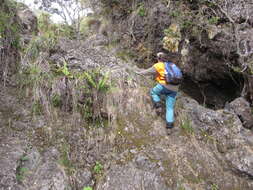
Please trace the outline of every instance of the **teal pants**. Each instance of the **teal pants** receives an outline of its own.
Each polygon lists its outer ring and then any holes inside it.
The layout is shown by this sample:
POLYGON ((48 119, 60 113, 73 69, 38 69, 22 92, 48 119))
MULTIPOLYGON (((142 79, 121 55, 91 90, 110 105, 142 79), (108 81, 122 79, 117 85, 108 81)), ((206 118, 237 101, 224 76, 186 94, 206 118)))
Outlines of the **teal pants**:
POLYGON ((169 90, 162 85, 161 84, 157 84, 153 89, 152 88, 150 93, 153 101, 154 102, 160 102, 161 100, 161 95, 164 95, 166 98, 166 122, 170 123, 173 122, 174 122, 174 108, 177 92, 169 90))

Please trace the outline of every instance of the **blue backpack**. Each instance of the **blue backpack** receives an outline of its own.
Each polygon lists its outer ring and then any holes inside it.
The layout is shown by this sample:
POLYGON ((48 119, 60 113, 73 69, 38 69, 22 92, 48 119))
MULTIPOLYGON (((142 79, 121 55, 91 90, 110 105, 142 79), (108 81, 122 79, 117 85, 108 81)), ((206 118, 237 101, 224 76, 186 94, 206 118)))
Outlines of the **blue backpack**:
POLYGON ((183 80, 183 76, 181 70, 178 66, 173 63, 169 62, 165 62, 164 65, 165 63, 165 79, 167 84, 179 85, 183 80))

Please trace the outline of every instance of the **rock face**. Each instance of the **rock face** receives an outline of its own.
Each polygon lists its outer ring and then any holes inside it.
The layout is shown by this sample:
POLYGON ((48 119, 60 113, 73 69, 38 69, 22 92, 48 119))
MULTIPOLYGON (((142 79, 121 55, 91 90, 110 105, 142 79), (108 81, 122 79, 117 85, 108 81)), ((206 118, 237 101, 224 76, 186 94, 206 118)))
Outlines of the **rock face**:
MULTIPOLYGON (((170 137, 166 135, 164 115, 158 116, 152 108, 149 92, 153 85, 152 80, 135 74, 136 66, 115 57, 113 53, 108 51, 108 38, 101 35, 95 35, 83 42, 61 39, 55 47, 50 47, 51 52, 40 52, 36 62, 26 65, 28 71, 36 64, 36 70, 32 72, 25 72, 22 76, 29 81, 20 88, 8 87, 0 89, 0 168, 0 189, 35 190, 66 190, 83 189, 88 186, 98 190, 115 190, 140 189, 155 190, 192 189, 253 190, 253 148, 252 130, 248 127, 251 120, 249 103, 243 98, 237 99, 227 105, 226 109, 208 109, 205 104, 200 104, 189 95, 181 91, 178 96, 175 108, 175 126, 170 137)), ((171 9, 169 2, 146 1, 154 6, 149 10, 145 9, 146 4, 137 4, 138 11, 131 11, 133 29, 139 31, 131 35, 137 39, 141 38, 142 27, 146 27, 145 23, 137 24, 145 14, 152 13, 154 21, 159 15, 159 22, 163 23, 159 29, 164 27, 168 21, 164 15, 167 9, 171 9)), ((202 63, 196 62, 195 74, 189 77, 201 80, 212 80, 218 83, 219 79, 226 79, 228 67, 218 57, 214 57, 213 67, 220 71, 212 76, 204 76, 210 72, 209 65, 205 67, 202 63)), ((183 48, 185 57, 185 69, 191 69, 187 59, 192 59, 194 55, 201 60, 198 56, 202 50, 193 45, 192 39, 187 40, 186 32, 176 38, 182 38, 184 44, 177 44, 177 41, 169 41, 173 46, 175 50, 183 48), (188 54, 193 51, 197 54, 188 54)), ((108 1, 108 6, 112 6, 113 15, 117 18, 121 18, 121 9, 132 5, 132 1, 108 1)), ((210 33, 208 38, 217 39, 215 30, 210 33)), ((194 3, 186 3, 192 9, 198 9, 194 3)), ((167 40, 174 36, 168 30, 167 40)), ((150 34, 155 35, 156 31, 152 29, 150 34)), ((206 91, 202 88, 204 100, 206 91)), ((202 35, 208 37, 206 30, 202 35)), ((217 50, 210 48, 207 52, 217 50)), ((194 83, 188 87, 193 89, 194 83)))
POLYGON ((0 175, 0 189, 3 190, 9 189, 26 190, 35 190, 39 189, 50 190, 48 189, 62 190, 71 189, 65 172, 58 163, 59 159, 59 153, 57 149, 53 148, 46 151, 43 154, 39 153, 35 146, 30 144, 27 139, 27 133, 32 132, 30 116, 26 106, 22 104, 20 104, 14 94, 18 92, 13 89, 4 88, 1 82, 1 88, 0 92, 1 96, 0 101, 2 106, 0 110, 0 133, 1 131, 0 140, 0 164, 1 168, 0 175))
MULTIPOLYGON (((49 100, 53 92, 57 89, 64 95, 69 94, 70 104, 65 105, 67 109, 48 107, 39 115, 30 116, 25 110, 30 108, 17 102, 15 94, 4 90, 1 101, 8 109, 1 110, 2 117, 0 122, 8 124, 9 119, 13 120, 13 124, 1 141, 4 146, 12 134, 16 134, 8 148, 3 148, 1 153, 16 152, 7 157, 1 157, 1 164, 5 164, 5 171, 1 175, 6 179, 11 179, 10 183, 3 182, 2 188, 37 189, 53 189, 57 190, 72 189, 81 189, 85 187, 92 187, 96 189, 174 189, 211 189, 216 187, 223 190, 240 189, 249 190, 253 188, 253 171, 252 132, 242 126, 241 121, 234 112, 226 110, 212 110, 199 105, 197 101, 183 95, 178 96, 176 107, 176 127, 170 137, 166 135, 164 118, 159 117, 152 109, 152 105, 148 94, 151 80, 143 78, 134 74, 131 67, 126 63, 116 58, 102 46, 90 47, 90 43, 78 44, 72 41, 60 41, 57 51, 48 56, 46 60, 56 60, 59 65, 64 64, 61 59, 54 58, 61 57, 68 61, 70 72, 81 70, 88 72, 90 69, 99 68, 110 72, 110 81, 114 88, 107 92, 105 96, 101 96, 100 108, 107 114, 108 124, 102 128, 92 128, 90 123, 82 119, 81 115, 72 108, 73 102, 70 97, 79 98, 80 105, 86 105, 85 100, 77 96, 85 92, 85 98, 90 91, 82 91, 76 94, 73 84, 77 84, 76 78, 72 77, 62 76, 60 80, 66 80, 63 84, 64 88, 57 88, 54 86, 60 83, 45 80, 37 86, 40 93, 50 87, 51 91, 42 95, 42 101, 49 100), (16 164, 6 164, 8 160, 16 164), (18 142, 25 142, 24 146, 18 142), (50 114, 46 114, 48 109, 50 114), (20 126, 23 130, 18 130, 20 126)), ((43 72, 51 73, 46 68, 43 72)), ((60 96, 61 100, 67 100, 60 96)), ((3 131, 8 129, 3 127, 3 131)))
POLYGON ((1 155, 0 162, 1 169, 0 174, 0 179, 1 177, 0 184, 0 188, 1 190, 10 189, 24 189, 18 185, 16 177, 16 170, 18 167, 19 160, 22 158, 24 151, 25 147, 23 142, 18 139, 14 138, 4 138, 1 134, 0 155, 1 155))
POLYGON ((243 98, 237 98, 229 104, 229 109, 233 110, 238 116, 241 120, 244 126, 247 128, 251 129, 253 126, 253 118, 252 109, 250 107, 249 103, 243 98))
POLYGON ((144 158, 142 165, 143 164, 149 167, 150 168, 147 168, 139 167, 130 163, 126 165, 122 166, 114 166, 106 173, 105 174, 106 178, 104 183, 98 184, 97 190, 101 190, 99 189, 108 190, 113 188, 114 189, 124 190, 131 189, 136 190, 140 189, 155 190, 168 190, 168 188, 165 184, 165 183, 160 174, 155 174, 157 173, 153 170, 156 170, 156 165, 151 162, 149 162, 147 158, 144 158))
POLYGON ((144 2, 128 1, 107 1, 95 1, 96 12, 98 12, 98 6, 102 15, 106 14, 109 21, 108 33, 112 39, 120 41, 119 46, 120 51, 125 48, 132 49, 136 58, 136 62, 145 67, 150 65, 155 61, 154 57, 158 51, 166 51, 169 55, 169 59, 179 64, 188 78, 185 82, 187 87, 189 85, 188 80, 194 81, 199 94, 194 96, 200 103, 204 103, 208 106, 217 109, 222 108, 225 104, 240 96, 244 85, 246 90, 243 96, 252 104, 252 73, 253 47, 252 30, 252 4, 250 0, 244 1, 236 1, 230 0, 225 2, 221 0, 207 1, 162 1, 149 0, 144 2), (220 92, 226 95, 225 99, 216 94, 220 92), (244 79, 239 71, 246 73, 244 79), (178 30, 173 30, 173 26, 178 26, 178 30), (204 95, 204 99, 196 97, 204 95))
POLYGON ((10 1, 6 0, 2 0, 0 6, 1 18, 0 23, 1 27, 0 36, 0 79, 5 81, 5 83, 7 82, 9 77, 13 74, 17 72, 18 66, 18 62, 20 58, 19 51, 18 53, 19 41, 19 25, 18 18, 16 15, 16 9, 12 7, 10 1))

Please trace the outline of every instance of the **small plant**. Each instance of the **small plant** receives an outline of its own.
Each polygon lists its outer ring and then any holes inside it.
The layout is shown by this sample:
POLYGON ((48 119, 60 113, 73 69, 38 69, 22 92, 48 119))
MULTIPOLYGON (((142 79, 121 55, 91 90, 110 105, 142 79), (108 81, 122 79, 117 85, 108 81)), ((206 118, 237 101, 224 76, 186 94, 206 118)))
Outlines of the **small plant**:
POLYGON ((84 187, 83 190, 93 190, 92 187, 84 187))
POLYGON ((219 188, 217 184, 212 184, 211 186, 211 190, 218 190, 219 188))
POLYGON ((187 29, 186 30, 191 28, 194 24, 193 22, 189 20, 187 20, 183 21, 183 23, 181 24, 181 28, 183 29, 187 29))
POLYGON ((19 159, 24 162, 24 161, 28 161, 30 159, 26 156, 23 156, 19 159))
POLYGON ((209 24, 217 24, 220 18, 216 16, 214 16, 209 19, 208 20, 209 24))
POLYGON ((146 10, 143 3, 140 3, 138 7, 138 15, 142 17, 146 16, 146 10))
POLYGON ((193 128, 192 127, 189 119, 184 119, 186 120, 183 120, 180 126, 183 130, 184 131, 188 134, 193 134, 194 132, 193 128))
POLYGON ((60 107, 62 105, 62 101, 60 95, 56 94, 53 94, 51 100, 53 106, 56 107, 60 107))
POLYGON ((96 162, 95 166, 94 166, 93 170, 96 174, 100 174, 101 173, 103 169, 103 165, 99 162, 96 162))
POLYGON ((170 13, 170 16, 177 18, 178 17, 181 15, 180 11, 174 11, 170 13))
POLYGON ((16 171, 16 177, 17 181, 21 182, 26 174, 27 174, 28 170, 28 168, 22 167, 18 167, 16 171))
POLYGON ((87 82, 90 87, 97 90, 99 92, 104 92, 109 90, 109 85, 108 87, 107 83, 109 76, 109 72, 108 72, 103 75, 101 70, 99 69, 95 69, 97 70, 93 70, 86 72, 84 72, 82 76, 79 78, 83 79, 82 78, 86 79, 87 82))
POLYGON ((67 66, 67 63, 65 62, 64 61, 64 65, 57 70, 57 72, 62 74, 66 77, 71 78, 73 78, 73 76, 70 72, 67 66))

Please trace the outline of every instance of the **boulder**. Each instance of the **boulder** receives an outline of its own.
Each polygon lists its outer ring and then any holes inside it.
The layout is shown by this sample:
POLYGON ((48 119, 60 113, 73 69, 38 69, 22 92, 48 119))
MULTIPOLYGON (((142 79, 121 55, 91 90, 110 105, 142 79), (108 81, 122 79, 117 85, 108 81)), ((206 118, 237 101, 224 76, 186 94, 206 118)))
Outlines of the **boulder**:
POLYGON ((2 133, 0 136, 0 168, 1 166, 0 175, 0 189, 2 190, 11 189, 24 190, 25 188, 20 185, 19 185, 18 181, 19 177, 17 172, 20 160, 22 158, 26 148, 26 143, 18 138, 12 137, 4 137, 2 133))
POLYGON ((247 102, 244 98, 240 97, 229 103, 228 108, 229 110, 234 111, 237 116, 238 114, 238 116, 242 122, 242 123, 244 127, 249 129, 253 128, 253 119, 252 108, 250 106, 249 102, 247 102))
POLYGON ((105 177, 104 181, 100 181, 97 186, 97 190, 110 190, 108 189, 127 190, 131 189, 134 190, 144 189, 147 190, 171 190, 166 185, 164 181, 161 176, 152 170, 146 170, 140 169, 135 166, 131 163, 122 166, 118 165, 116 165, 112 167, 105 173, 105 177))
POLYGON ((215 154, 220 157, 221 156, 224 160, 229 168, 235 171, 241 175, 245 175, 251 178, 253 177, 253 158, 252 143, 248 141, 245 134, 252 133, 244 129, 240 120, 235 113, 222 110, 215 111, 205 108, 201 106, 195 101, 186 97, 183 97, 178 100, 177 104, 178 108, 178 119, 184 129, 189 131, 189 130, 195 134, 198 139, 211 138, 216 142, 216 150, 225 156, 218 155, 220 154, 216 152, 215 154))

